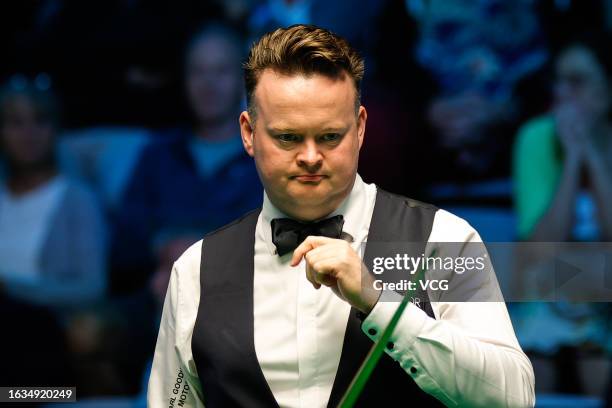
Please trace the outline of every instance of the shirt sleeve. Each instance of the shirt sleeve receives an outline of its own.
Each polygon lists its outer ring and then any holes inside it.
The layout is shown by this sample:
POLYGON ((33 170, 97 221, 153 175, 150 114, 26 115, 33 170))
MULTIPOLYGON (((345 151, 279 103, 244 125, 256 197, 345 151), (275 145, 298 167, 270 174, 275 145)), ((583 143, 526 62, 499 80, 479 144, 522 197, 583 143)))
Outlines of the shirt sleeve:
POLYGON ((204 407, 201 385, 195 367, 191 352, 191 338, 197 312, 199 293, 199 283, 192 285, 199 275, 199 268, 196 269, 198 273, 194 273, 193 265, 185 267, 185 261, 199 262, 195 248, 196 244, 188 250, 174 265, 162 312, 161 321, 148 385, 147 398, 147 407, 152 408, 162 408, 175 407, 198 408, 204 407))
POLYGON ((549 117, 542 117, 530 121, 520 129, 517 135, 513 153, 512 174, 514 182, 514 199, 517 218, 517 231, 519 239, 527 239, 533 231, 540 219, 546 212, 549 207, 557 189, 562 170, 561 162, 557 158, 556 150, 558 143, 556 139, 554 120, 549 117))
MULTIPOLYGON (((530 407, 535 405, 534 376, 532 365, 518 343, 505 305, 503 301, 430 302, 436 318, 432 318, 413 303, 408 304, 386 346, 384 351, 402 366, 422 390, 434 396, 448 406, 493 407, 530 407)), ((362 324, 362 331, 374 341, 379 339, 402 299, 402 295, 384 292, 386 301, 379 300, 362 324)), ((450 228, 463 230, 464 242, 480 240, 476 232, 463 220, 446 213, 441 216, 451 222, 450 228)), ((492 282, 498 290, 497 281, 491 268, 492 282)), ((455 234, 453 242, 461 242, 455 234)), ((446 232, 450 225, 444 222, 446 232)))

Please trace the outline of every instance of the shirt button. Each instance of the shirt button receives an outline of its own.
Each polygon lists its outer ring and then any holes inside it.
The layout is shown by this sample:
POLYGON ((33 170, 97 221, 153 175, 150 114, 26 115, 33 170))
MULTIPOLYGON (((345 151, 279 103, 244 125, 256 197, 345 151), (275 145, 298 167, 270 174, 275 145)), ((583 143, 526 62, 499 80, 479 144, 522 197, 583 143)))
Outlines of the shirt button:
POLYGON ((392 342, 388 342, 387 345, 387 349, 392 350, 394 347, 394 343, 392 342))
POLYGON ((415 374, 417 372, 417 368, 413 366, 413 367, 410 368, 410 372, 413 374, 415 374))
POLYGON ((370 328, 369 330, 368 328, 368 333, 373 336, 377 334, 377 330, 374 328, 370 328))

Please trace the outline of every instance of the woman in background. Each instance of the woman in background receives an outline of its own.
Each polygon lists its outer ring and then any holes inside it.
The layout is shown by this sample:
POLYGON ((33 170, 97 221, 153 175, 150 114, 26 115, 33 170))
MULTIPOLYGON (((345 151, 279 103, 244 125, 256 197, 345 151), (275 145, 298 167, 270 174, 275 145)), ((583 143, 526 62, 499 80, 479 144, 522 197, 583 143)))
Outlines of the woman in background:
POLYGON ((75 306, 81 307, 101 297, 106 288, 105 247, 105 229, 102 214, 94 197, 88 190, 61 174, 57 166, 55 154, 56 138, 58 130, 58 104, 50 91, 27 82, 8 84, 0 90, 0 158, 5 163, 5 179, 0 182, 0 287, 9 295, 19 300, 52 308, 57 311, 63 311, 75 306))
POLYGON ((556 77, 554 90, 555 104, 551 114, 528 122, 519 132, 514 158, 515 196, 519 222, 519 237, 523 239, 554 242, 573 241, 612 241, 612 127, 611 116, 612 56, 609 51, 609 41, 605 38, 588 38, 573 42, 563 49, 556 60, 556 77))
MULTIPOLYGON (((538 263, 542 264, 544 253, 555 248, 556 257, 552 262, 572 254, 583 262, 593 255, 584 253, 584 247, 576 247, 574 254, 570 247, 555 244, 562 242, 592 242, 612 240, 612 56, 609 51, 609 41, 606 35, 593 35, 568 43, 555 58, 554 104, 550 113, 526 123, 519 131, 514 153, 515 202, 518 218, 518 234, 520 239, 548 243, 529 247, 535 254, 534 270, 522 268, 519 280, 523 286, 536 280, 538 263)), ((609 337, 609 318, 611 311, 607 303, 589 303, 589 294, 576 289, 578 303, 560 300, 553 302, 527 302, 517 305, 512 312, 519 340, 532 359, 539 381, 540 392, 558 392, 572 394, 600 394, 605 386, 606 354, 612 347, 609 337)), ((583 274, 580 279, 588 279, 588 274, 583 274)), ((561 288, 556 295, 563 295, 561 288)))

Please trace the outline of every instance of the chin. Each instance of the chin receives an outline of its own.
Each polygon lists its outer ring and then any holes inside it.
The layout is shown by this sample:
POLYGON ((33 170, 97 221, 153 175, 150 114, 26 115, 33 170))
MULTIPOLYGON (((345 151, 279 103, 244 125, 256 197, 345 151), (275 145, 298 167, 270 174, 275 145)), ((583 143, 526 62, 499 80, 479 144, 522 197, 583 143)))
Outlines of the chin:
POLYGON ((323 202, 325 202, 326 196, 319 191, 312 190, 310 191, 291 191, 288 195, 293 203, 298 206, 315 206, 319 205, 323 202))
POLYGON ((332 195, 333 195, 333 189, 326 183, 323 182, 319 183, 297 183, 292 186, 288 190, 289 194, 302 202, 317 201, 324 201, 332 195))

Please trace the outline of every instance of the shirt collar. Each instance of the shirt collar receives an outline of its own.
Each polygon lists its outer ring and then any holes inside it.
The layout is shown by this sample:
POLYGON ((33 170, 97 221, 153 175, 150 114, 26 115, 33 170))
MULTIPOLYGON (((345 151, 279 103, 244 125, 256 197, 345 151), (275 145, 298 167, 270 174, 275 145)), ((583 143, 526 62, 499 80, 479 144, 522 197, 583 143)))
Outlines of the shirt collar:
MULTIPOLYGON (((368 208, 366 189, 366 185, 358 174, 357 174, 351 191, 338 208, 326 217, 327 218, 337 215, 343 215, 344 219, 343 231, 351 235, 355 241, 360 239, 359 234, 365 224, 370 220, 365 220, 363 216, 366 208, 368 208)), ((291 218, 280 210, 272 203, 264 190, 263 206, 261 212, 261 223, 260 238, 264 240, 271 254, 276 254, 276 249, 272 241, 271 226, 271 221, 276 218, 291 218)))

